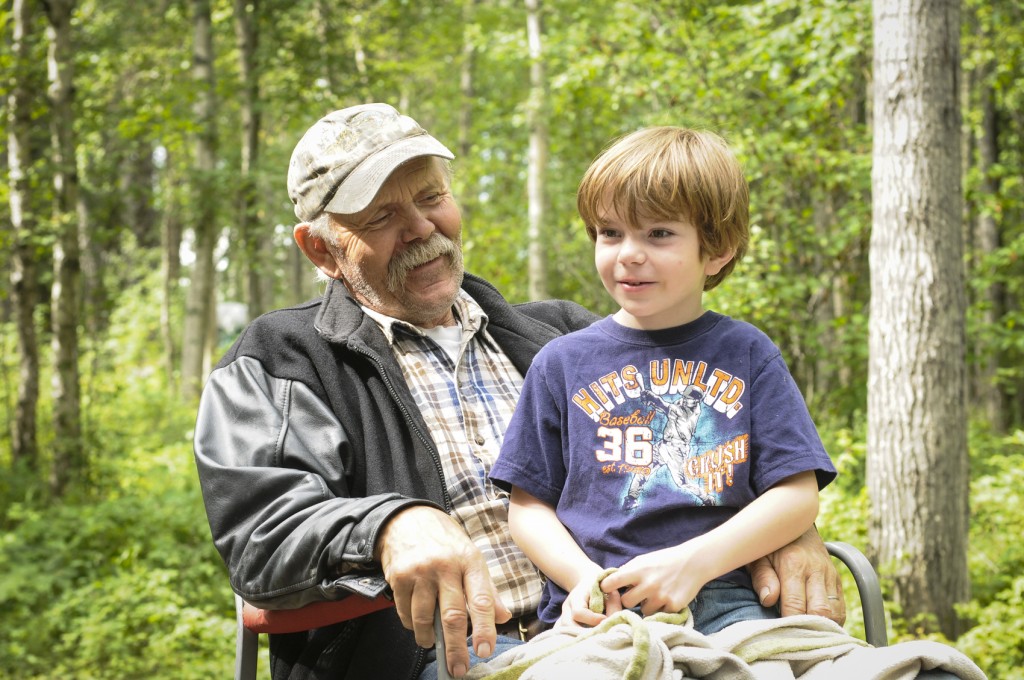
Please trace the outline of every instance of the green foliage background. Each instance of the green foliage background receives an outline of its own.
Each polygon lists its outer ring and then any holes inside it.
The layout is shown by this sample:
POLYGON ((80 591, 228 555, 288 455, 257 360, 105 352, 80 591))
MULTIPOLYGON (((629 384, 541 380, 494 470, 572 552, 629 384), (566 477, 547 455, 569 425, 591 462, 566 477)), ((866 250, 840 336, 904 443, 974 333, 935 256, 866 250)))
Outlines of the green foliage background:
MULTIPOLYGON (((190 226, 198 209, 191 198, 195 86, 190 77, 190 5, 184 1, 79 0, 75 23, 76 127, 83 194, 88 202, 101 276, 83 303, 93 333, 82 339, 83 412, 89 470, 68 496, 55 501, 40 483, 52 440, 45 364, 39 413, 42 472, 18 468, 10 462, 10 415, 0 425, 0 676, 14 678, 206 678, 228 676, 234 655, 233 604, 224 569, 210 541, 190 451, 195 405, 178 398, 160 334, 160 228, 169 215, 190 226)), ((612 311, 592 269, 590 246, 575 211, 575 185, 593 156, 613 138, 643 125, 670 123, 712 128, 729 138, 746 169, 752 192, 753 247, 734 275, 707 297, 708 307, 755 322, 777 341, 807 398, 841 477, 823 492, 822 535, 866 548, 865 421, 870 211, 871 6, 868 0, 698 0, 687 2, 568 1, 547 3, 544 14, 550 140, 548 246, 551 293, 605 312, 612 311)), ((296 302, 316 292, 312 281, 296 290, 285 273, 293 215, 283 186, 290 148, 311 122, 330 110, 370 99, 395 102, 453 148, 460 135, 459 107, 470 106, 469 152, 455 160, 455 191, 466 212, 464 239, 468 269, 491 279, 512 301, 526 300, 527 58, 524 5, 512 0, 418 3, 405 0, 260 0, 261 154, 256 168, 261 220, 274 254, 262 267, 273 284, 275 307, 296 302), (473 49, 474 90, 467 103, 458 85, 465 47, 473 49), (356 49, 367 55, 363 74, 355 66, 356 49), (329 18, 317 18, 320 5, 334 8, 329 18)), ((1020 415, 1024 408, 1024 305, 1024 158, 1024 11, 1015 0, 965 0, 963 32, 966 226, 984 213, 997 217, 1002 241, 993 252, 979 252, 965 233, 971 302, 968 334, 972 364, 994 359, 999 367, 995 388, 1017 407, 1008 434, 993 434, 978 416, 971 433, 971 601, 963 610, 973 627, 955 643, 994 678, 1024 678, 1024 434, 1020 415), (981 125, 980 92, 994 96, 1000 127, 998 163, 984 174, 974 161, 981 125), (986 315, 985 291, 999 285, 1009 303, 994 320, 986 315)), ((213 1, 221 163, 215 177, 225 244, 231 244, 238 162, 239 76, 230 2, 213 1)), ((0 296, 0 404, 10 414, 17 386, 17 360, 4 283, 0 296)), ((225 246, 218 252, 219 300, 244 300, 243 271, 251 254, 225 246)), ((892 609, 892 640, 922 637, 921 628, 892 609)), ((40 215, 47 214, 46 158, 39 158, 36 198, 40 215)), ((43 262, 51 255, 53 232, 44 225, 32 237, 43 262)), ((0 230, 0 269, 7 271, 12 234, 4 216, 0 230)), ((180 333, 184 293, 179 288, 171 301, 171 326, 180 333)), ((40 98, 36 135, 46 148, 46 102, 40 98)), ((0 71, 7 86, 13 75, 8 52, 0 50, 0 71)), ((0 3, 0 29, 10 38, 10 3, 0 3)), ((849 581, 850 630, 862 628, 849 581)), ((40 16, 39 64, 46 63, 40 16)), ((37 91, 45 92, 45 73, 36 71, 37 91)), ((0 183, 0 203, 7 205, 7 183, 0 183)))

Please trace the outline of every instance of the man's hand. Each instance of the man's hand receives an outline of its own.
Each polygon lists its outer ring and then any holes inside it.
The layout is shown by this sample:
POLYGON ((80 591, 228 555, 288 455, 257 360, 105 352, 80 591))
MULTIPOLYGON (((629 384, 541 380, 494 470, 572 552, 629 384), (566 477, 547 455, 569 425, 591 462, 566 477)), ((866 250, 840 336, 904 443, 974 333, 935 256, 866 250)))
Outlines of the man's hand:
POLYGON ((469 669, 469 655, 465 642, 469 623, 472 623, 474 649, 479 657, 490 656, 496 644, 495 621, 506 622, 511 615, 497 596, 484 559, 463 530, 444 512, 428 506, 413 506, 394 515, 385 526, 377 542, 376 551, 386 579, 393 591, 398 615, 404 626, 413 631, 418 645, 424 647, 434 646, 434 610, 439 606, 445 639, 446 659, 437 663, 445 663, 453 677, 462 677, 469 669))
POLYGON ((847 617, 839 576, 816 529, 812 527, 795 541, 748 565, 754 588, 764 606, 772 606, 780 601, 781 616, 809 613, 824 616, 842 625, 847 617))

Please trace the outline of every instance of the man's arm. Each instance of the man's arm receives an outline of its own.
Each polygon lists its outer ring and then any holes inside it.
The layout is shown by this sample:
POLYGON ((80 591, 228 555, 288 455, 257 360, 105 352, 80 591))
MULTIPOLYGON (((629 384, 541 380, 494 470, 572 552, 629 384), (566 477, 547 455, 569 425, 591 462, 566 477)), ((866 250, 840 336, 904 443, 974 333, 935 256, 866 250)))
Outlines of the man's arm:
POLYGON ((778 602, 783 616, 809 613, 824 616, 842 625, 847 617, 840 578, 816 528, 812 527, 793 542, 748 565, 754 588, 764 606, 773 606, 778 602))
POLYGON ((305 387, 267 375, 256 360, 243 358, 213 372, 201 400, 194 441, 195 457, 213 539, 228 569, 233 589, 249 602, 268 609, 288 609, 341 596, 331 591, 333 580, 350 570, 375 568, 373 539, 387 520, 405 507, 427 503, 392 493, 356 498, 347 497, 345 459, 346 433, 332 412, 305 387))

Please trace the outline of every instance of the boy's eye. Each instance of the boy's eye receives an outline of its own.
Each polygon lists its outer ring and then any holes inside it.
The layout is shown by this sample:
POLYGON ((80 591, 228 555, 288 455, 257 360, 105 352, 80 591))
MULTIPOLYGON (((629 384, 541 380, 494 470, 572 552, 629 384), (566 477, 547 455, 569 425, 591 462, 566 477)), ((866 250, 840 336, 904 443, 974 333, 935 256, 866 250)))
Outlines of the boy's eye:
POLYGON ((616 238, 621 234, 618 230, 606 227, 598 230, 598 235, 603 238, 610 239, 616 238))
POLYGON ((655 229, 651 231, 651 237, 656 238, 664 238, 668 237, 672 235, 672 231, 665 229, 655 229))

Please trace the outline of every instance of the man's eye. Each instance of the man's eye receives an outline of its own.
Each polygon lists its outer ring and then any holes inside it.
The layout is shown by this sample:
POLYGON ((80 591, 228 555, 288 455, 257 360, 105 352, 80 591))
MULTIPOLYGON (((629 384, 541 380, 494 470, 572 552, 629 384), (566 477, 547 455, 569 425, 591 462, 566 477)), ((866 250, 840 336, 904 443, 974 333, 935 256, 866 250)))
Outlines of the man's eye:
POLYGON ((433 205, 439 202, 443 198, 444 194, 440 192, 429 194, 420 199, 420 202, 427 205, 433 205))
POLYGON ((371 227, 382 226, 387 222, 390 217, 390 213, 385 213, 369 220, 366 224, 371 227))

